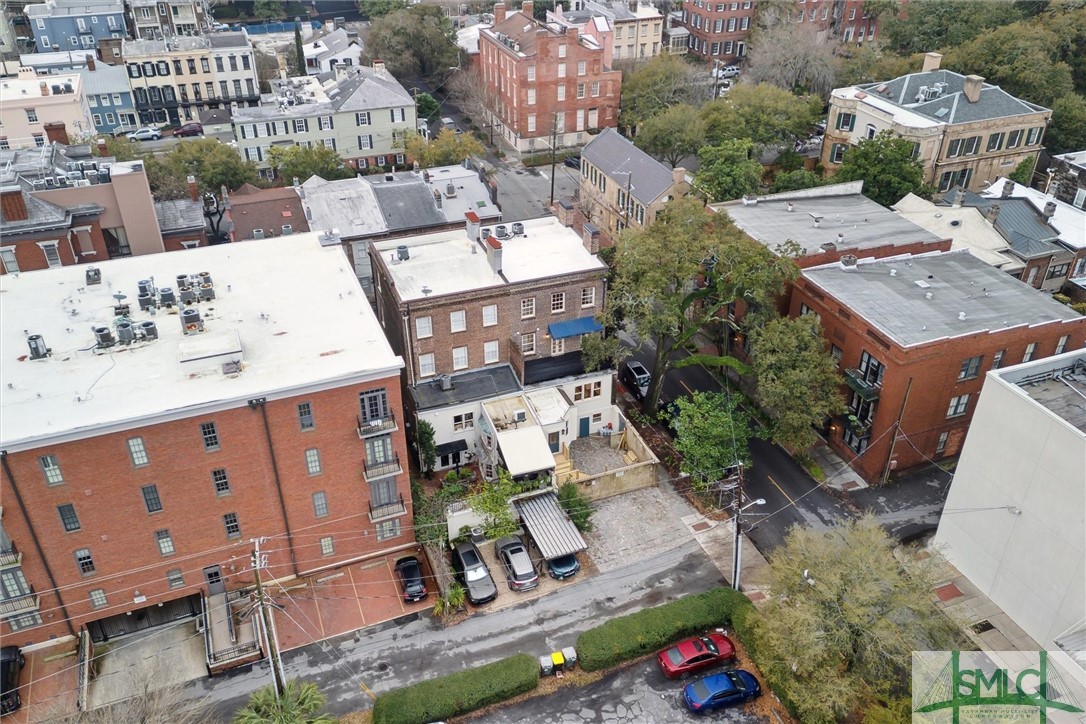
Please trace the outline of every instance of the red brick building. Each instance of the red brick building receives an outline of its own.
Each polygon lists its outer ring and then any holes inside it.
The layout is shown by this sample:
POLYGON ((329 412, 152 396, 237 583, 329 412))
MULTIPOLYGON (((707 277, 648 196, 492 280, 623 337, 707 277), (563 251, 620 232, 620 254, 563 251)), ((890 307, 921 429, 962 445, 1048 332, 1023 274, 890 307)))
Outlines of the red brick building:
POLYGON ((583 145, 592 133, 606 127, 616 127, 621 91, 621 72, 610 69, 608 52, 593 38, 581 35, 576 28, 552 27, 533 18, 533 2, 525 0, 520 10, 507 13, 505 3, 497 3, 494 8, 495 24, 480 32, 478 66, 490 115, 489 122, 495 124, 496 135, 520 153, 547 150, 553 142, 557 147, 583 145))
MULTIPOLYGON (((301 234, 257 244, 233 244, 104 262, 95 270, 62 268, 0 279, 5 304, 3 398, 0 560, 3 564, 0 635, 8 645, 63 643, 85 628, 95 643, 147 628, 198 616, 203 622, 211 671, 260 656, 255 625, 234 607, 250 605, 252 539, 263 537, 264 581, 300 579, 291 586, 312 585, 315 576, 354 562, 384 566, 387 558, 414 546, 399 379, 402 360, 392 352, 341 249, 320 247, 315 234, 301 234), (224 626, 232 631, 229 640, 216 639, 224 626)), ((358 611, 398 598, 391 568, 347 606, 358 611)))
POLYGON ((830 350, 845 377, 848 412, 828 425, 827 439, 863 478, 877 484, 891 472, 905 470, 959 454, 986 371, 1079 348, 1086 342, 1086 318, 966 252, 941 252, 876 260, 843 256, 839 262, 806 269, 792 291, 790 315, 818 314, 830 350))
POLYGON ((83 204, 63 206, 37 198, 16 180, 0 187, 0 222, 3 226, 3 237, 0 241, 0 274, 9 274, 105 260, 109 258, 101 226, 102 207, 95 204, 83 204))

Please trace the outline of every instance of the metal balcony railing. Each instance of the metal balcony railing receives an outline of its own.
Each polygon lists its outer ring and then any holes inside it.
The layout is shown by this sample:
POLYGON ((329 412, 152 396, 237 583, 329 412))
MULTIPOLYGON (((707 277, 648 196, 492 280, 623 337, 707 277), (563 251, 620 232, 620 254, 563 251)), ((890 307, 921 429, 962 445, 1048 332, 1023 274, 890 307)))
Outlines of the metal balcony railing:
POLYGON ((362 439, 373 435, 390 431, 397 428, 396 418, 394 413, 390 411, 382 417, 375 419, 365 420, 360 416, 357 417, 357 432, 360 439, 362 439))
POLYGON ((391 503, 375 506, 371 500, 369 504, 369 512, 371 523, 380 519, 401 515, 406 513, 406 507, 402 495, 399 495, 397 501, 391 503))
POLYGON ((398 455, 394 455, 391 459, 372 462, 366 461, 364 465, 365 476, 370 479, 398 474, 402 473, 402 469, 398 455))
POLYGON ((6 568, 21 565, 21 554, 17 549, 14 543, 10 542, 4 549, 0 550, 0 568, 6 568))
POLYGON ((846 384, 862 398, 866 401, 871 402, 879 399, 880 395, 880 386, 866 380, 862 372, 857 369, 851 368, 845 370, 845 378, 846 384))
POLYGON ((40 595, 35 594, 30 586, 30 593, 21 597, 0 599, 0 615, 8 616, 17 615, 38 611, 40 608, 40 595))

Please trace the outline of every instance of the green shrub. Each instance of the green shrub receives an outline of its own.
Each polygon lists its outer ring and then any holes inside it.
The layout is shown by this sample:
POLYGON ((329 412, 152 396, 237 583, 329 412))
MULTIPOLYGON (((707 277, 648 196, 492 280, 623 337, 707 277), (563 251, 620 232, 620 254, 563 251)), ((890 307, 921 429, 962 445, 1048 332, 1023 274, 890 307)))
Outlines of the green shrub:
POLYGON ((1065 305, 1071 305, 1071 298, 1063 294, 1057 293, 1052 295, 1053 300, 1065 305))
POLYGON ((593 512, 590 501, 581 492, 580 488, 574 483, 569 482, 562 485, 559 489, 559 501, 560 505, 580 532, 584 533, 593 531, 593 525, 590 519, 593 512))
POLYGON ((1071 305, 1071 308, 1079 314, 1086 315, 1086 302, 1079 302, 1071 305))
POLYGON ((446 720, 510 698, 532 690, 537 686, 539 677, 539 662, 530 655, 522 653, 487 665, 459 672, 388 692, 377 697, 373 710, 373 724, 422 724, 429 722, 446 720))
POLYGON ((663 605, 611 620, 581 634, 576 643, 580 666, 588 672, 604 669, 657 650, 681 637, 730 623, 737 612, 752 606, 746 596, 729 588, 720 587, 695 596, 691 596, 663 605))
POLYGON ((764 688, 768 688, 793 716, 798 719, 797 709, 789 697, 788 682, 782 681, 768 673, 772 667, 766 666, 758 649, 756 629, 758 618, 761 614, 752 605, 737 608, 731 620, 732 628, 736 636, 744 645, 748 654, 761 673, 764 688))

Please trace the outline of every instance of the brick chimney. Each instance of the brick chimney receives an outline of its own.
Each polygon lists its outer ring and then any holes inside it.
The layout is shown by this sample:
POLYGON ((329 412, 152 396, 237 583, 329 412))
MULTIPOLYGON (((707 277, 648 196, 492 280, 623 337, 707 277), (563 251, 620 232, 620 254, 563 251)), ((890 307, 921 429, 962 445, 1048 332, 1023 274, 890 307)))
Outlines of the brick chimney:
POLYGON ((24 196, 21 187, 17 184, 0 188, 0 211, 2 211, 3 220, 7 222, 16 221, 24 221, 28 219, 28 213, 24 196))
POLYGON ((49 142, 54 142, 69 146, 69 138, 66 129, 66 123, 59 121, 55 122, 46 122, 43 127, 49 142))
POLYGON ((48 83, 44 81, 39 82, 40 92, 42 96, 48 96, 50 95, 48 83))
POLYGON ((506 18, 506 6, 504 2, 499 2, 494 5, 493 11, 494 17, 494 24, 497 25, 502 23, 506 18))
POLYGON ((86 69, 92 72, 96 70, 95 57, 94 55, 86 55, 86 69))
POLYGON ((109 156, 109 153, 107 143, 105 139, 101 137, 96 138, 96 145, 98 150, 99 156, 109 156))
POLYGON ((189 175, 186 180, 192 202, 199 202, 199 192, 195 176, 189 175))
POLYGON ((1054 201, 1048 201, 1045 205, 1042 215, 1046 221, 1052 219, 1055 213, 1057 206, 1054 201))
POLYGON ((967 99, 971 103, 975 103, 979 101, 982 88, 985 78, 977 75, 970 75, 965 77, 964 89, 964 93, 967 99))
POLYGON ((672 180, 673 184, 680 184, 685 181, 686 171, 685 167, 676 167, 672 169, 672 180))
POLYGON ((923 61, 922 72, 928 72, 940 69, 942 56, 940 53, 934 52, 929 52, 925 54, 923 61))
POLYGON ((502 274, 502 260, 503 248, 501 243, 495 236, 489 236, 486 240, 486 249, 488 261, 494 273, 498 275, 502 274))
POLYGON ((600 244, 600 231, 595 225, 589 222, 585 222, 582 226, 582 243, 589 252, 594 254, 599 252, 600 244))
POLYGON ((521 7, 521 13, 530 19, 533 18, 534 10, 534 0, 523 0, 521 7))

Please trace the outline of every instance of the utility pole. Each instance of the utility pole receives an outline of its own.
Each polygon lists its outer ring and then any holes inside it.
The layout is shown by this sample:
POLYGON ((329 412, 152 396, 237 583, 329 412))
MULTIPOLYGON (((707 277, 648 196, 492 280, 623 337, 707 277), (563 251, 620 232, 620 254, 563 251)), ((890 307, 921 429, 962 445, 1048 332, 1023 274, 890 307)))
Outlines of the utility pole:
POLYGON ((893 457, 897 439, 906 406, 910 395, 913 379, 909 378, 897 419, 893 426, 893 435, 890 441, 890 447, 882 479, 882 484, 886 483, 893 464, 893 457))
POLYGON ((285 690, 285 677, 283 672, 276 633, 273 627, 271 613, 268 608, 263 589, 260 570, 262 566, 261 556, 259 549, 260 539, 253 539, 253 550, 251 555, 256 586, 257 602, 260 607, 274 683, 278 697, 282 697, 285 690))
POLYGON ((550 185, 550 200, 548 208, 554 204, 555 177, 556 157, 556 141, 558 133, 557 122, 557 112, 555 112, 552 124, 551 145, 551 162, 550 185))
POLYGON ((740 591, 741 552, 742 539, 741 532, 741 523, 743 492, 743 468, 740 463, 739 469, 734 509, 734 524, 733 565, 732 586, 734 590, 740 591))

